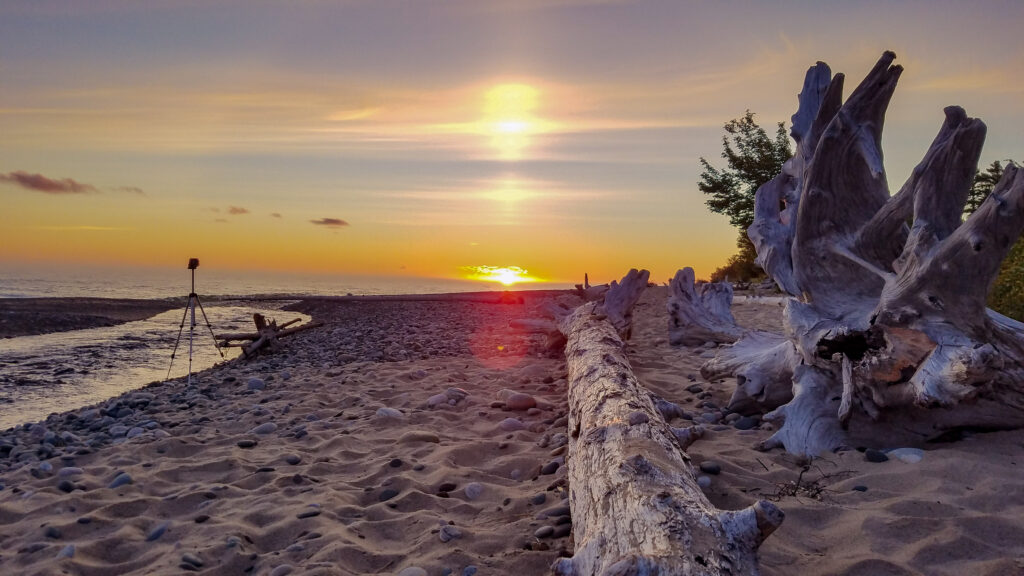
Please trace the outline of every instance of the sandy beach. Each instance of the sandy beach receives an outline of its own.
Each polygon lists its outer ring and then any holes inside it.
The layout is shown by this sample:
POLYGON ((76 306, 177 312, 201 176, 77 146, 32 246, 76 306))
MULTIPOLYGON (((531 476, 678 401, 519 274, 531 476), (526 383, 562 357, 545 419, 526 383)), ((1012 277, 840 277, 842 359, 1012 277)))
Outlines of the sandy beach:
MULTIPOLYGON (((452 300, 362 301, 323 298, 293 305, 326 325, 288 338, 282 352, 248 361, 238 360, 204 371, 190 387, 180 380, 159 384, 0 435, 0 573, 7 574, 302 574, 546 574, 554 559, 574 552, 565 478, 566 372, 564 358, 545 349, 542 337, 509 329, 511 319, 532 317, 546 298, 577 304, 573 295, 527 292, 502 304, 452 300)), ((715 349, 669 346, 664 287, 648 289, 638 306, 629 354, 635 373, 648 389, 688 410, 677 426, 689 418, 707 425, 707 434, 688 449, 698 474, 709 478, 708 497, 720 509, 738 509, 766 497, 787 513, 784 524, 760 549, 764 575, 1024 575, 1024 431, 981 433, 911 451, 893 452, 886 462, 870 462, 856 449, 804 464, 781 451, 759 452, 752 447, 771 434, 770 425, 723 411, 735 382, 703 383, 698 368, 715 349)), ((742 326, 770 328, 780 325, 782 307, 774 299, 737 301, 732 310, 742 326)))

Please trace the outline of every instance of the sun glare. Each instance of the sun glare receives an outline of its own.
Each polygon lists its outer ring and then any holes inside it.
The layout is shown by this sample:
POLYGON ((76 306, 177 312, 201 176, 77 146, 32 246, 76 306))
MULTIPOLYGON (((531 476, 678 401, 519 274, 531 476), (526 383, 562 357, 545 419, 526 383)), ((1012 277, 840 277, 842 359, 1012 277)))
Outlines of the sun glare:
POLYGON ((509 286, 519 283, 536 282, 541 280, 528 275, 528 270, 515 266, 501 267, 482 265, 464 267, 467 279, 471 280, 501 283, 502 285, 509 286))

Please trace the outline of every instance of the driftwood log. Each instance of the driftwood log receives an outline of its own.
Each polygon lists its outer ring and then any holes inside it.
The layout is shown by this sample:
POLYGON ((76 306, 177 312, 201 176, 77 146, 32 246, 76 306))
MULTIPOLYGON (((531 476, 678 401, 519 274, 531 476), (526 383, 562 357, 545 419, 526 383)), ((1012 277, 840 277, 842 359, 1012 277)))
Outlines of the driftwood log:
MULTIPOLYGON (((797 455, 813 456, 850 446, 918 443, 954 428, 1003 429, 1024 427, 1024 325, 986 309, 986 298, 1002 261, 1024 227, 1024 172, 1012 165, 980 208, 964 221, 961 216, 983 144, 987 127, 957 107, 945 108, 945 120, 925 156, 896 195, 890 196, 882 159, 881 134, 885 113, 903 68, 891 65, 896 55, 887 51, 845 102, 841 101, 844 77, 820 62, 808 71, 791 131, 798 148, 779 175, 756 192, 755 220, 748 233, 758 253, 758 262, 789 297, 782 334, 749 333, 703 367, 705 377, 744 376, 742 367, 771 355, 761 388, 764 409, 790 394, 793 398, 765 416, 782 425, 764 447, 780 446, 797 455)), ((739 386, 750 383, 749 369, 739 386)))
POLYGON ((300 321, 300 319, 294 319, 278 326, 273 318, 268 322, 262 314, 256 313, 253 316, 256 332, 250 333, 232 333, 220 335, 221 347, 241 347, 244 358, 249 358, 258 354, 261 350, 266 349, 276 351, 281 348, 278 339, 309 329, 323 326, 321 322, 313 322, 291 328, 287 327, 300 321), (240 342, 246 340, 250 342, 240 342))
POLYGON ((733 287, 727 282, 695 284, 694 270, 688 267, 678 271, 669 284, 670 292, 667 305, 669 316, 669 329, 670 343, 674 345, 698 346, 707 342, 724 343, 734 343, 744 332, 737 326, 730 309, 733 301, 733 287))
POLYGON ((647 286, 648 273, 631 270, 621 283, 612 283, 603 302, 583 304, 557 322, 567 341, 565 352, 569 376, 569 441, 567 463, 576 555, 555 561, 553 572, 565 576, 646 574, 687 575, 758 574, 757 551, 760 542, 780 525, 784 514, 770 502, 760 502, 740 511, 720 511, 709 503, 698 484, 684 447, 701 435, 699 428, 673 429, 665 419, 681 412, 678 406, 652 396, 637 381, 626 355, 622 338, 629 336, 633 307, 647 286))

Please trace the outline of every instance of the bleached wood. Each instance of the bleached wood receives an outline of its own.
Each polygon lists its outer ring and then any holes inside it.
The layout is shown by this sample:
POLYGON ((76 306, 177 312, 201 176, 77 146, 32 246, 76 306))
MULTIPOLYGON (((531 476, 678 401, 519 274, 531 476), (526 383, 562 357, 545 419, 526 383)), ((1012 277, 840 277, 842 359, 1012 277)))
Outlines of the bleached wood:
POLYGON ((726 282, 695 285, 695 278, 693 269, 688 267, 678 271, 671 281, 667 305, 669 316, 669 339, 671 344, 691 346, 703 345, 707 342, 732 343, 741 336, 743 331, 737 324, 730 311, 733 294, 731 286, 726 282))
POLYGON ((650 274, 647 270, 632 269, 622 278, 621 282, 613 281, 604 295, 603 301, 598 308, 608 317, 608 321, 616 328, 620 337, 624 339, 629 339, 632 328, 632 309, 647 288, 650 274))
POLYGON ((728 405, 729 410, 743 414, 761 413, 772 410, 793 398, 792 387, 793 369, 802 361, 795 346, 787 337, 780 334, 761 331, 751 331, 733 345, 720 348, 715 356, 701 367, 701 375, 708 382, 735 376, 737 380, 737 385, 728 405))
MULTIPOLYGON (((697 436, 696 430, 676 434, 663 419, 649 394, 642 388, 633 373, 618 332, 624 327, 611 325, 611 317, 591 303, 579 307, 559 325, 567 338, 566 357, 569 376, 568 388, 570 437, 567 464, 575 547, 574 557, 556 560, 552 568, 558 575, 634 574, 737 575, 758 573, 756 551, 761 541, 781 523, 784 514, 773 504, 763 501, 740 511, 719 511, 710 504, 696 482, 689 459, 679 446, 697 436)), ((628 310, 618 309, 622 317, 629 317, 628 310)))

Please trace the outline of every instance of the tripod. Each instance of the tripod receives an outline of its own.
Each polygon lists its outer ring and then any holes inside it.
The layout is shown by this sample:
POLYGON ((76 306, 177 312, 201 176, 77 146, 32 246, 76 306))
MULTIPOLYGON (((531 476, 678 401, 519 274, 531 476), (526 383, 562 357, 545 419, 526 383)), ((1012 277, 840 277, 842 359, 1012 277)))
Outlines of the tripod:
POLYGON ((176 341, 172 354, 167 376, 165 380, 169 378, 178 347, 180 343, 182 334, 186 319, 191 314, 189 341, 189 360, 188 385, 191 385, 192 373, 193 345, 195 328, 197 327, 195 310, 198 305, 206 325, 209 330, 215 346, 222 359, 225 355, 217 343, 215 335, 198 295, 195 291, 195 271, 199 264, 198 258, 190 258, 188 266, 192 273, 192 287, 179 328, 179 332, 176 341))

